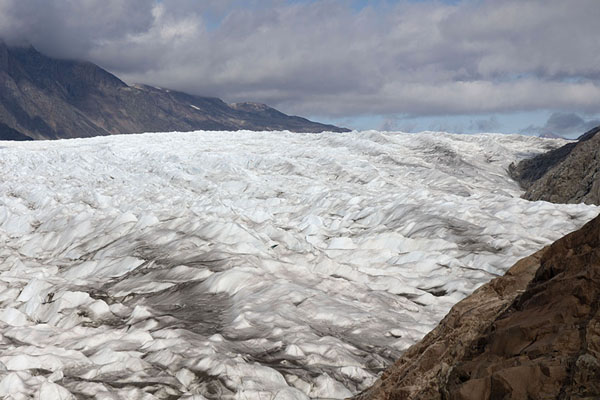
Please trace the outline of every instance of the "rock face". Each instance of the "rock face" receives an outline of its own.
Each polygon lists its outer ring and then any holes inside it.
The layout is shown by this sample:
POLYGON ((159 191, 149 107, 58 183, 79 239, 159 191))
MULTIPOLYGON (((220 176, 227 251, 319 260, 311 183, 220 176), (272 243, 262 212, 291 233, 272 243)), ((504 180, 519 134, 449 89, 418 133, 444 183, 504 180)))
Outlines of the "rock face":
POLYGON ((503 276, 490 282, 456 305, 438 326, 419 343, 410 348, 396 364, 386 371, 373 387, 357 396, 356 399, 464 399, 600 399, 600 216, 579 230, 568 235, 535 254, 520 261, 503 276))
POLYGON ((344 131, 349 130, 329 125, 319 124, 300 117, 289 116, 265 105, 253 103, 228 104, 217 98, 203 97, 141 85, 129 86, 110 73, 91 63, 48 58, 32 48, 9 47, 0 41, 0 140, 13 140, 17 138, 49 139, 83 137, 112 134, 163 131, 220 130, 287 130, 299 132, 344 131))
POLYGON ((522 198, 530 200, 543 200, 558 203, 575 203, 600 204, 600 134, 600 126, 589 131, 580 137, 577 142, 570 143, 560 148, 521 162, 516 165, 512 164, 509 168, 510 175, 521 184, 526 191, 522 198))

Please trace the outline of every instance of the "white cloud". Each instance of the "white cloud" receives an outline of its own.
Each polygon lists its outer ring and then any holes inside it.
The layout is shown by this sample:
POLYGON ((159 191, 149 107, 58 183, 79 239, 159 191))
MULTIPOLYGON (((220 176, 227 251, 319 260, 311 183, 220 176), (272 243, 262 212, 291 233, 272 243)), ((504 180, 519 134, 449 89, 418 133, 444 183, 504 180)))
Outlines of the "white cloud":
POLYGON ((11 38, 27 38, 43 51, 56 55, 90 59, 118 74, 129 82, 143 82, 200 94, 216 95, 230 101, 248 100, 263 101, 291 113, 328 115, 334 117, 362 114, 395 114, 430 115, 501 112, 548 109, 582 112, 596 111, 600 105, 600 42, 596 38, 596 16, 600 14, 600 2, 593 0, 527 0, 464 1, 452 6, 437 2, 400 2, 368 7, 358 12, 341 0, 291 3, 281 0, 256 1, 126 0, 47 1, 37 0, 0 0, 0 35, 11 38))

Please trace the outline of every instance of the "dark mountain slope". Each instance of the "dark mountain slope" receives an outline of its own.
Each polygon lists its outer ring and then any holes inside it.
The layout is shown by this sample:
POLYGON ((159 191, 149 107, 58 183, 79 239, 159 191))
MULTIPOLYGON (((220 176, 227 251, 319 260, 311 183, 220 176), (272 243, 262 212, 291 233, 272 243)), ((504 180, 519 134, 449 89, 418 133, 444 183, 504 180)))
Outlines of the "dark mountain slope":
POLYGON ((33 140, 33 139, 25 135, 24 135, 13 129, 4 124, 0 123, 0 140, 22 141, 33 140))
POLYGON ((581 229, 566 236, 539 252, 520 261, 503 276, 483 286, 455 306, 439 325, 420 342, 410 348, 396 364, 386 371, 373 387, 359 395, 356 399, 461 399, 465 400, 488 399, 600 399, 600 217, 596 217, 581 229))
POLYGON ((600 204, 600 134, 600 127, 596 127, 580 137, 577 142, 569 143, 562 147, 523 161, 515 165, 511 164, 509 174, 527 190, 523 197, 530 200, 543 200, 558 203, 576 203, 583 202, 589 204, 600 204))
POLYGON ((142 85, 129 86, 110 73, 91 63, 67 60, 58 60, 44 56, 32 47, 9 47, 0 42, 0 122, 5 128, 1 132, 8 131, 36 139, 49 139, 160 131, 223 130, 287 130, 299 132, 344 131, 348 129, 316 123, 300 117, 286 115, 265 105, 252 103, 228 104, 216 98, 195 96, 179 92, 142 85))

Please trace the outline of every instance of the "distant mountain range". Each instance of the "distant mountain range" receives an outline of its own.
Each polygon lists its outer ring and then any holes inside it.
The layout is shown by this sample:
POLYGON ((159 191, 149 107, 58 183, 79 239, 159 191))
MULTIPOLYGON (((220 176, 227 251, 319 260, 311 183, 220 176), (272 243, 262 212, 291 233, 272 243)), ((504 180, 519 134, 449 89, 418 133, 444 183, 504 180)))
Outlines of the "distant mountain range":
POLYGON ((176 91, 143 85, 128 85, 115 76, 94 64, 89 62, 56 59, 45 56, 32 47, 12 47, 0 42, 0 140, 56 139, 143 132, 209 130, 288 130, 296 132, 348 131, 348 129, 317 123, 301 117, 287 115, 263 104, 253 103, 242 103, 228 104, 217 98, 196 96, 176 91))
POLYGON ((543 138, 560 139, 564 139, 566 138, 558 134, 550 132, 544 132, 546 133, 539 134, 538 137, 543 138))

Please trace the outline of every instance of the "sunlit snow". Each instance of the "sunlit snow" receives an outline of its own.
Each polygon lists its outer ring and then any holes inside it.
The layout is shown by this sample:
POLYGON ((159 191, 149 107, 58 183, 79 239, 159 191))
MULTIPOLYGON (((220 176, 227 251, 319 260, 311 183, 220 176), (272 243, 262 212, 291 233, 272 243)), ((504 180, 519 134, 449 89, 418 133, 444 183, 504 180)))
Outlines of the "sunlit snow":
POLYGON ((303 134, 284 132, 207 132, 146 134, 30 143, 0 142, 0 359, 0 397, 53 399, 84 398, 111 399, 220 398, 267 399, 343 398, 368 387, 385 367, 436 325, 453 304, 518 260, 589 221, 598 211, 597 207, 530 202, 520 199, 521 190, 505 173, 510 162, 563 144, 554 140, 511 135, 394 134, 370 132, 303 134))

